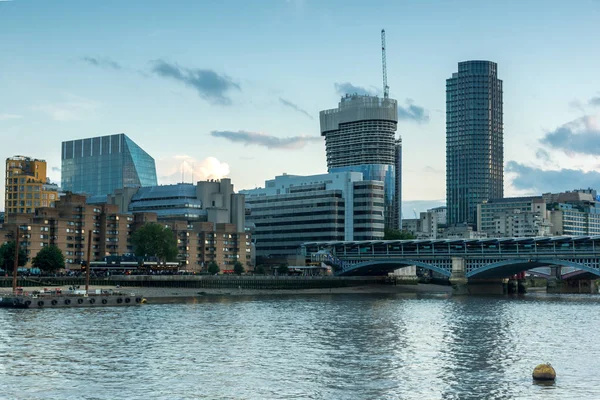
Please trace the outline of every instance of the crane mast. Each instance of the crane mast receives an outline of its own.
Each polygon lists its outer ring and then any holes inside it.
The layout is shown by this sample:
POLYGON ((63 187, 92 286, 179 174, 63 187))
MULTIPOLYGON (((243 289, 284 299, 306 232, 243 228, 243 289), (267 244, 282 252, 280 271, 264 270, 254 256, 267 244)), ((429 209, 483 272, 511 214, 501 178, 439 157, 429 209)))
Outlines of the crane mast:
POLYGON ((382 55, 382 59, 383 81, 384 97, 386 100, 389 96, 389 87, 387 83, 387 77, 386 56, 386 48, 385 31, 386 30, 382 29, 381 34, 382 55))

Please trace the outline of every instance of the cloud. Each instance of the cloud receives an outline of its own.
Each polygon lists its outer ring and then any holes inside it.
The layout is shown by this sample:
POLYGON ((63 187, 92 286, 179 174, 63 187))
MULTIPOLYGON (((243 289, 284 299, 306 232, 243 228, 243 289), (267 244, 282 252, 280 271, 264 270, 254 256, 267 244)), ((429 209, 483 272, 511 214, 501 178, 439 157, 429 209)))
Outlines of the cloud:
POLYGON ((219 179, 227 177, 230 172, 230 168, 228 164, 220 161, 216 158, 211 156, 204 159, 200 160, 188 155, 179 155, 171 157, 157 160, 157 169, 166 174, 160 177, 160 184, 172 184, 182 182, 182 176, 184 182, 193 183, 203 180, 212 179, 219 179))
POLYGON ((291 102, 280 97, 279 99, 280 103, 306 116, 311 119, 314 119, 307 111, 301 108, 297 105, 291 102))
POLYGON ((422 107, 414 104, 414 101, 411 99, 406 99, 406 107, 402 107, 399 103, 398 108, 398 116, 399 120, 406 121, 410 121, 415 122, 420 124, 424 123, 428 123, 430 119, 428 112, 422 107))
POLYGON ((231 131, 212 131, 210 134, 214 137, 224 138, 232 142, 241 143, 248 145, 254 145, 263 146, 272 149, 299 149, 305 147, 308 143, 313 142, 322 141, 321 137, 307 136, 298 136, 282 138, 265 134, 245 131, 239 131, 235 132, 231 131))
POLYGON ((53 167, 51 168, 52 172, 59 172, 60 174, 61 170, 59 167, 58 167, 53 167))
POLYGON ((161 60, 156 60, 152 62, 152 72, 161 77, 168 78, 178 81, 196 90, 200 97, 214 104, 228 105, 231 104, 231 99, 225 94, 234 88, 241 92, 241 87, 230 78, 224 75, 219 75, 216 71, 205 69, 190 69, 182 67, 176 64, 171 64, 161 60))
POLYGON ((600 106, 600 96, 596 96, 598 97, 592 97, 588 102, 589 105, 594 106, 600 106))
POLYGON ((596 116, 587 115, 570 122, 553 131, 547 133, 540 141, 543 144, 555 149, 563 151, 568 155, 572 155, 573 153, 600 156, 600 128, 596 116))
POLYGON ((71 121, 83 119, 93 111, 99 108, 101 104, 95 101, 74 95, 66 95, 67 100, 59 102, 34 106, 33 109, 44 113, 54 120, 57 121, 71 121))
POLYGON ((334 86, 337 94, 341 96, 348 94, 352 95, 353 94, 374 96, 378 94, 378 90, 372 90, 359 86, 355 86, 348 82, 343 83, 335 83, 334 86))
POLYGON ((121 70, 122 66, 118 63, 117 62, 105 57, 104 58, 100 58, 85 56, 87 57, 82 57, 82 61, 83 61, 93 66, 110 69, 121 70))
POLYGON ((505 171, 516 175, 512 180, 512 185, 515 189, 527 191, 533 193, 558 192, 583 187, 600 188, 600 173, 595 171, 585 171, 578 169, 543 170, 536 167, 532 167, 513 161, 508 161, 505 171))
POLYGON ((439 173, 443 173, 443 171, 435 168, 431 166, 427 165, 426 165, 422 168, 422 172, 429 173, 433 173, 437 174, 439 173))
POLYGON ((536 158, 541 161, 545 163, 549 163, 552 161, 550 156, 548 152, 544 149, 541 149, 541 148, 536 151, 536 158))
POLYGON ((24 118, 21 115, 5 113, 0 113, 0 121, 11 120, 24 118))

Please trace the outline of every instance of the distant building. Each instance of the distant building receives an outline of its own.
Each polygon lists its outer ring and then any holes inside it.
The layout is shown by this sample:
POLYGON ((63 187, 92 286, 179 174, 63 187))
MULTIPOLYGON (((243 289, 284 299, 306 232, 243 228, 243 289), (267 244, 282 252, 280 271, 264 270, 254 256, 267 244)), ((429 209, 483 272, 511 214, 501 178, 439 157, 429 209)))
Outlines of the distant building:
POLYGON ((50 183, 47 177, 47 165, 45 160, 35 159, 23 156, 15 156, 6 159, 5 203, 5 213, 7 220, 13 215, 18 213, 33 214, 38 207, 53 207, 58 197, 58 185, 50 183))
POLYGON ((503 90, 502 81, 497 78, 497 64, 489 61, 466 61, 458 63, 458 72, 454 73, 446 82, 446 181, 448 224, 475 224, 477 205, 487 200, 503 198, 503 90))
POLYGON ((419 218, 411 219, 403 219, 402 224, 403 230, 409 232, 418 239, 436 239, 438 234, 438 221, 437 216, 434 212, 429 211, 425 212, 421 212, 419 218))
POLYGON ((436 216, 438 226, 443 226, 447 225, 447 206, 440 206, 428 210, 426 211, 434 213, 436 216))
POLYGON ((491 199, 477 206, 477 225, 478 231, 487 233, 488 237, 529 237, 546 236, 550 235, 550 229, 551 225, 547 211, 546 203, 541 196, 531 196, 529 197, 520 197, 496 199, 491 199))
POLYGON ((287 257, 296 255, 302 243, 310 241, 351 240, 363 240, 382 239, 384 235, 384 183, 379 181, 363 180, 363 175, 358 172, 335 172, 327 174, 308 176, 282 175, 265 182, 265 188, 239 191, 245 196, 248 223, 254 226, 253 237, 256 242, 256 256, 287 257))
POLYGON ((174 220, 185 221, 201 221, 224 224, 233 224, 239 232, 244 232, 245 222, 245 214, 244 195, 236 193, 229 177, 218 180, 199 181, 196 185, 183 183, 179 184, 154 186, 149 187, 120 189, 108 196, 92 196, 88 198, 88 204, 118 204, 120 212, 131 213, 150 212, 155 213, 160 221, 174 220))
POLYGON ((385 192, 385 216, 386 226, 397 229, 401 219, 399 215, 401 208, 401 204, 395 205, 395 195, 401 195, 400 188, 396 189, 401 172, 401 142, 396 142, 395 137, 398 119, 397 100, 354 94, 343 97, 339 103, 338 108, 321 111, 320 118, 321 136, 325 137, 327 164, 329 173, 350 172, 359 172, 363 174, 364 180, 379 181, 384 182, 385 192))
POLYGON ((488 237, 486 232, 480 232, 473 230, 473 227, 467 224, 460 225, 456 225, 450 226, 443 230, 442 234, 437 238, 446 239, 484 239, 488 237))
POLYGON ((600 204, 596 199, 596 191, 591 189, 587 189, 555 194, 547 193, 542 195, 547 204, 552 225, 552 235, 572 235, 576 236, 585 235, 600 235, 600 204))
POLYGON ((117 134, 62 142, 62 155, 61 186, 64 191, 89 195, 107 195, 113 193, 116 189, 141 187, 157 185, 156 169, 154 159, 140 147, 124 134, 117 134))

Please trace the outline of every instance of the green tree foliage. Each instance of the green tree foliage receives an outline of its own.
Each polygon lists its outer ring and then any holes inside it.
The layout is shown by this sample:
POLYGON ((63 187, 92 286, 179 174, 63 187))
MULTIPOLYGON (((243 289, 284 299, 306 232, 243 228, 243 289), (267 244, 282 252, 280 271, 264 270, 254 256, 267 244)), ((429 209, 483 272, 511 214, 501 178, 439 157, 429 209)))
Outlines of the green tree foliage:
POLYGON ((244 266, 243 266, 241 262, 237 261, 236 261, 234 265, 233 270, 235 274, 240 275, 245 272, 244 266))
POLYGON ((396 229, 385 228, 384 233, 384 240, 408 240, 415 239, 415 236, 410 233, 411 232, 404 231, 394 230, 396 229))
POLYGON ((157 223, 148 223, 137 230, 132 237, 132 242, 136 256, 151 256, 156 257, 161 261, 175 261, 178 254, 177 243, 174 234, 172 230, 157 223))
POLYGON ((207 269, 209 274, 214 275, 219 273, 220 269, 217 263, 213 261, 211 261, 208 265, 207 269))
POLYGON ((262 265, 257 265, 254 269, 254 274, 258 274, 263 275, 265 274, 265 269, 264 265, 260 264, 262 265))
POLYGON ((65 267, 65 259, 61 251, 58 247, 51 245, 52 246, 47 246, 41 249, 36 256, 32 259, 32 265, 37 268, 44 272, 54 272, 60 269, 65 267))
MULTIPOLYGON (((11 241, 3 244, 0 248, 0 267, 8 273, 12 273, 14 265, 15 246, 15 242, 11 241)), ((23 248, 20 248, 18 258, 18 266, 22 267, 26 264, 28 259, 26 252, 23 248)))
POLYGON ((287 275, 289 272, 289 268, 287 264, 281 264, 278 269, 279 274, 283 275, 287 275))

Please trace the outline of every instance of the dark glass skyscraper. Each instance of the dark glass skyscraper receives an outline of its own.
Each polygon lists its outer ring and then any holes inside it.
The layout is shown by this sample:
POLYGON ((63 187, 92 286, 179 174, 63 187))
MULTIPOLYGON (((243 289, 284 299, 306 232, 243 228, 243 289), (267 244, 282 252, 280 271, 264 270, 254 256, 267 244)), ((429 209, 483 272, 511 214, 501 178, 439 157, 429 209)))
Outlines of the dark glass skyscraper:
POLYGON ((61 185, 63 190, 75 193, 83 193, 87 195, 104 195, 111 194, 116 189, 131 187, 158 186, 154 159, 128 137, 124 133, 105 136, 62 142, 62 160, 61 185))
POLYGON ((503 197, 503 118, 502 81, 497 78, 497 64, 489 61, 467 61, 458 63, 458 72, 446 81, 446 166, 447 216, 449 225, 464 223, 475 224, 477 205, 491 198, 495 199, 503 197))

